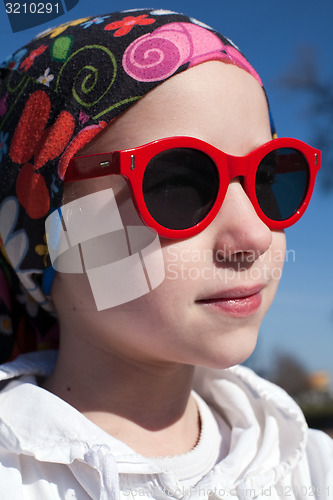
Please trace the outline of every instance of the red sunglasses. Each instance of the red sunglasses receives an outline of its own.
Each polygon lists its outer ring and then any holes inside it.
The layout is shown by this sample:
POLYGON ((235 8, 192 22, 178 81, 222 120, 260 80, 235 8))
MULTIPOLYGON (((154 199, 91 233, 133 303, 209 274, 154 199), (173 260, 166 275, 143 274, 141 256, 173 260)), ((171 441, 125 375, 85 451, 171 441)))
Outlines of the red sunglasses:
POLYGON ((76 157, 71 159, 66 173, 65 182, 75 181, 112 174, 119 174, 125 177, 130 186, 137 209, 144 223, 155 230, 159 235, 169 238, 185 238, 195 235, 207 227, 217 214, 224 200, 230 181, 234 178, 240 176, 243 187, 261 220, 272 229, 283 229, 295 223, 304 214, 311 197, 317 172, 320 168, 321 152, 296 139, 288 138, 280 138, 272 140, 242 157, 229 155, 202 140, 189 137, 171 137, 157 140, 142 146, 126 150, 76 157))

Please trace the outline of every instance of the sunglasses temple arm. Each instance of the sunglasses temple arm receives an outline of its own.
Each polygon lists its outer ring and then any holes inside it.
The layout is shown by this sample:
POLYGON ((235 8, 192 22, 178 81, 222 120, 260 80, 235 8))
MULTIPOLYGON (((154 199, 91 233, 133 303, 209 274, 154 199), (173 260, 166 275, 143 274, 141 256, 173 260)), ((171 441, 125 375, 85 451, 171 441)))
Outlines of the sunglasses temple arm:
POLYGON ((104 153, 78 157, 74 157, 70 160, 65 177, 65 183, 70 182, 115 174, 120 174, 120 156, 119 152, 112 152, 108 153, 104 153))

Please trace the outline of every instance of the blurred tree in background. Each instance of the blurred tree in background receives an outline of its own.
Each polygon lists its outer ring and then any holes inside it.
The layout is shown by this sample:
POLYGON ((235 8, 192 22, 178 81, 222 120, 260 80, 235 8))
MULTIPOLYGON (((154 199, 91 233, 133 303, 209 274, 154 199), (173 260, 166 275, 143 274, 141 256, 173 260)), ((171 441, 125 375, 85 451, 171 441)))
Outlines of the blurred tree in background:
POLYGON ((273 377, 273 381, 279 385, 292 396, 295 397, 304 392, 310 390, 309 374, 302 364, 291 354, 281 352, 276 354, 273 377))
POLYGON ((333 190, 333 77, 326 80, 321 77, 318 65, 318 56, 314 47, 299 47, 296 53, 296 59, 290 68, 282 78, 279 83, 290 91, 297 91, 307 95, 308 101, 307 115, 311 122, 311 127, 313 130, 313 146, 322 150, 323 156, 322 164, 325 168, 321 177, 323 188, 327 191, 333 190))

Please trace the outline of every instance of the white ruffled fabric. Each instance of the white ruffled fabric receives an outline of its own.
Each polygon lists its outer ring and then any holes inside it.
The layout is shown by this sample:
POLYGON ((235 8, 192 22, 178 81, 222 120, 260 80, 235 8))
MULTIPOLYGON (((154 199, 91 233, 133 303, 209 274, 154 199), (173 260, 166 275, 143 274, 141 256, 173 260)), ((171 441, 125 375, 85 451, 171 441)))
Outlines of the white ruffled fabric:
POLYGON ((266 499, 281 499, 333 500, 333 441, 326 435, 317 431, 309 431, 301 411, 292 399, 278 387, 262 379, 246 368, 238 366, 224 371, 199 368, 196 372, 194 393, 200 413, 202 429, 198 445, 190 452, 180 456, 149 459, 135 452, 125 444, 107 434, 67 403, 37 385, 36 377, 45 377, 52 371, 56 358, 55 351, 25 355, 12 362, 0 367, 0 412, 0 499, 5 500, 72 499, 117 500, 145 498, 160 500, 175 499, 208 500, 233 498, 233 500, 266 499))

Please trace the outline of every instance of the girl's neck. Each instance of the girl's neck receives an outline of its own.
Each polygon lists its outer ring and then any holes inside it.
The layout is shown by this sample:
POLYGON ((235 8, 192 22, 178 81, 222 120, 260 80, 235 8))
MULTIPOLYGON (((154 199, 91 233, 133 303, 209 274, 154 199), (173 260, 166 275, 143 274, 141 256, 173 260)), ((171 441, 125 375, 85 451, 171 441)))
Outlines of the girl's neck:
POLYGON ((191 392, 194 367, 187 365, 132 360, 97 348, 92 344, 70 345, 70 335, 65 342, 61 344, 57 364, 54 371, 44 384, 44 388, 55 394, 73 406, 102 429, 131 447, 136 451, 146 456, 159 456, 174 455, 188 452, 194 447, 198 440, 200 432, 200 424, 197 406, 191 392))

